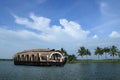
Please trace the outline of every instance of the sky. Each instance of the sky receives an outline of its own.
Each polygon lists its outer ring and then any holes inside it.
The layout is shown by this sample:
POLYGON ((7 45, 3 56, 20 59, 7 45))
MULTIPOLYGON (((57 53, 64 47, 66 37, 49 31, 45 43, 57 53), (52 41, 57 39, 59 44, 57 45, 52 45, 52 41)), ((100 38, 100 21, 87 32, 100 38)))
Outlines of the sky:
MULTIPOLYGON (((20 51, 31 49, 42 48, 58 49, 63 48, 70 54, 73 54, 78 55, 77 50, 82 46, 84 46, 89 49, 92 53, 92 55, 87 58, 92 59, 97 59, 97 56, 94 56, 94 49, 98 46, 103 48, 105 47, 109 47, 113 45, 117 46, 118 49, 120 49, 120 4, 119 6, 120 2, 119 0, 0 0, 0 58, 11 58, 15 55, 14 54, 20 51)), ((103 58, 105 57, 100 57, 103 58)), ((107 57, 110 58, 112 57, 107 57)))

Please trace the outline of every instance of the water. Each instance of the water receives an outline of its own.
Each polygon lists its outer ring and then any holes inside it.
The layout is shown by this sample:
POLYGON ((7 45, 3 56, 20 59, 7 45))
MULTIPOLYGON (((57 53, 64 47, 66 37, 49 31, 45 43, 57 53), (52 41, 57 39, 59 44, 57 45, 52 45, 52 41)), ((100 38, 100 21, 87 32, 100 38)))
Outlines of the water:
POLYGON ((56 67, 54 66, 50 67, 46 67, 30 66, 15 66, 12 61, 0 61, 0 80, 120 80, 120 63, 79 63, 67 64, 63 67, 56 67))

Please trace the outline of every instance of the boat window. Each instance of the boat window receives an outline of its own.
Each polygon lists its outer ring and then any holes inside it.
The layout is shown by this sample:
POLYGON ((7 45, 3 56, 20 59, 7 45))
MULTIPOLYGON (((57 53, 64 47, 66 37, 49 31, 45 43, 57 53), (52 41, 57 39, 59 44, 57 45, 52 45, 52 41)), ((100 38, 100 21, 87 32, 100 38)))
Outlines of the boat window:
POLYGON ((42 61, 43 60, 47 60, 47 56, 41 56, 42 61))
POLYGON ((58 54, 54 54, 51 56, 51 60, 59 60, 61 57, 62 56, 58 54))

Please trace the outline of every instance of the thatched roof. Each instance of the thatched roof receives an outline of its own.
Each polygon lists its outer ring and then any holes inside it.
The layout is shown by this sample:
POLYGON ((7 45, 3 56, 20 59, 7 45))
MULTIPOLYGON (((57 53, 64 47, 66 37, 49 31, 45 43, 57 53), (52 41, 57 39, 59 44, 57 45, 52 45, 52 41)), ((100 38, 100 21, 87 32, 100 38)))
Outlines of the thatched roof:
POLYGON ((50 48, 46 49, 35 49, 25 50, 21 52, 16 53, 18 54, 27 53, 25 54, 29 53, 27 54, 33 53, 40 52, 40 54, 42 54, 46 55, 51 53, 52 52, 56 52, 54 51, 58 52, 58 50, 52 49, 48 49, 50 48))

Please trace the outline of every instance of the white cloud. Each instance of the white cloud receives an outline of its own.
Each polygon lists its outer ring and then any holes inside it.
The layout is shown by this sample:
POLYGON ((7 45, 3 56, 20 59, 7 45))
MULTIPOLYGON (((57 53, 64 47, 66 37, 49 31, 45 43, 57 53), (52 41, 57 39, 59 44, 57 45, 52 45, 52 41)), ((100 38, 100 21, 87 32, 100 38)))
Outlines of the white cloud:
POLYGON ((93 39, 98 39, 98 37, 99 36, 95 35, 94 34, 93 39))
POLYGON ((108 10, 108 4, 105 2, 100 2, 100 10, 102 14, 107 14, 108 10))
POLYGON ((120 4, 118 3, 117 2, 113 0, 114 1, 109 1, 105 0, 101 2, 101 0, 99 4, 100 4, 100 9, 102 16, 109 18, 113 18, 111 19, 115 18, 118 18, 120 12, 119 9, 120 7, 118 5, 120 4))
POLYGON ((43 17, 41 17, 35 16, 32 12, 29 17, 30 18, 25 18, 19 17, 15 15, 14 14, 15 22, 18 24, 23 25, 28 28, 40 31, 41 33, 39 35, 40 38, 46 40, 55 40, 53 41, 58 40, 64 41, 64 38, 72 39, 75 40, 73 39, 77 40, 75 39, 81 40, 86 39, 88 35, 90 32, 88 31, 83 30, 80 25, 80 24, 77 23, 73 21, 69 21, 65 19, 60 19, 60 22, 61 26, 54 25, 50 26, 50 24, 51 20, 47 18, 43 17), (63 29, 62 27, 63 25, 63 29), (30 20, 31 19, 33 20, 30 20))
POLYGON ((48 29, 49 29, 49 25, 51 20, 47 18, 43 17, 39 17, 35 16, 32 12, 29 17, 30 18, 33 20, 31 22, 30 19, 26 18, 19 17, 15 15, 14 14, 15 21, 17 24, 24 25, 28 28, 35 29, 35 30, 44 31, 48 29))
POLYGON ((26 30, 17 30, 15 31, 2 28, 0 28, 0 38, 2 39, 6 39, 4 40, 9 39, 13 39, 13 41, 16 37, 17 38, 25 40, 28 40, 32 38, 36 38, 35 37, 37 38, 38 35, 33 32, 26 30))
POLYGON ((112 31, 112 32, 109 36, 109 37, 114 38, 120 38, 120 33, 119 33, 116 31, 112 31))
POLYGON ((107 17, 114 17, 115 15, 114 13, 113 15, 113 11, 111 6, 112 6, 109 2, 105 1, 107 2, 103 1, 105 2, 100 2, 100 9, 102 16, 107 17))
POLYGON ((98 25, 94 25, 96 26, 89 31, 94 32, 92 33, 96 34, 100 37, 103 38, 108 37, 109 34, 113 31, 118 31, 120 29, 119 24, 120 26, 120 21, 119 16, 120 18, 119 13, 120 12, 119 9, 120 7, 117 5, 120 4, 113 0, 112 1, 102 0, 103 1, 98 1, 99 3, 99 9, 101 13, 100 20, 98 25))
POLYGON ((7 29, 1 28, 0 29, 0 54, 1 54, 0 58, 12 58, 13 55, 17 52, 28 49, 35 48, 49 48, 51 44, 50 42, 48 45, 48 43, 40 38, 41 36, 40 35, 30 31, 26 30, 17 30, 15 31, 7 29))
POLYGON ((74 38, 78 39, 82 39, 87 38, 87 36, 89 33, 89 31, 82 30, 80 25, 78 23, 71 21, 69 22, 65 19, 60 19, 60 23, 64 28, 64 30, 66 33, 74 38))
POLYGON ((74 50, 71 49, 78 44, 78 43, 83 41, 83 40, 87 39, 90 32, 88 31, 83 30, 79 24, 73 21, 69 21, 65 19, 60 19, 60 26, 56 25, 52 25, 50 26, 51 19, 45 18, 46 17, 41 17, 37 16, 32 13, 33 14, 30 14, 28 18, 16 16, 17 15, 13 15, 15 19, 15 22, 19 25, 23 25, 20 27, 24 27, 22 29, 12 30, 13 29, 0 28, 0 50, 1 48, 0 53, 5 53, 0 56, 2 58, 11 58, 16 52, 28 49, 35 48, 53 48, 58 49, 62 47, 63 47, 73 53, 74 50))
MULTIPOLYGON (((13 55, 17 52, 22 50, 34 48, 55 48, 59 49, 59 48, 63 47, 69 51, 67 52, 73 53, 77 53, 74 51, 78 49, 79 48, 75 46, 85 46, 90 49, 92 48, 92 49, 96 47, 97 46, 105 46, 115 44, 115 45, 119 43, 117 42, 120 42, 118 38, 116 41, 116 39, 109 41, 109 39, 107 40, 100 40, 97 35, 95 35, 92 37, 88 37, 88 36, 90 33, 90 31, 83 30, 80 24, 77 23, 73 21, 69 21, 65 19, 61 19, 59 20, 60 24, 59 26, 57 25, 50 25, 51 19, 47 19, 49 18, 35 16, 34 14, 30 14, 29 18, 25 18, 14 15, 15 19, 15 22, 20 25, 24 25, 22 26, 27 28, 16 30, 11 30, 0 28, 0 48, 2 53, 6 53, 7 54, 2 54, 2 57, 6 57, 4 56, 8 54, 11 54, 7 56, 9 56, 13 55), (10 44, 10 48, 9 46, 10 44), (30 29, 27 29, 28 28, 30 29), (6 47, 3 47, 4 46, 6 47)), ((114 31, 112 34, 116 35, 116 33, 114 31)))

